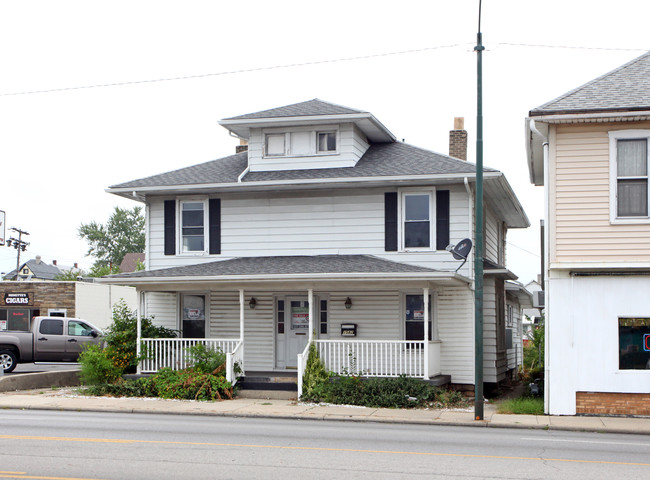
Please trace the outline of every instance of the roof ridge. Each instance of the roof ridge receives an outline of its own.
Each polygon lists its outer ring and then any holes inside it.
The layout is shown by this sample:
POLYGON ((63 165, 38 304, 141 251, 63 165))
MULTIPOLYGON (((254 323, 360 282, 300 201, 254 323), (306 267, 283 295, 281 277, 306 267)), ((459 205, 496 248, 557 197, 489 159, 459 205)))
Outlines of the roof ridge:
POLYGON ((531 110, 530 112, 541 111, 553 104, 557 103, 586 88, 599 82, 639 62, 649 56, 650 56, 650 51, 647 52, 610 71, 603 74, 598 77, 587 82, 555 98, 531 110))

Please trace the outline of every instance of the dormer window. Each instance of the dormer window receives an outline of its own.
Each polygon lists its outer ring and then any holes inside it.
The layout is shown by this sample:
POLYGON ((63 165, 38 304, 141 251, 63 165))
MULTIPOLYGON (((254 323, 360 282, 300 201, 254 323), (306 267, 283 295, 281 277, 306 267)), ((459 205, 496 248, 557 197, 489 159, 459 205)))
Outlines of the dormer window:
POLYGON ((306 128, 302 128, 289 132, 267 132, 264 136, 264 157, 280 157, 282 156, 289 157, 327 155, 338 154, 338 129, 327 131, 317 131, 306 128))
POLYGON ((282 133, 283 134, 267 134, 266 139, 265 152, 266 156, 282 156, 286 155, 285 140, 286 134, 282 133))
POLYGON ((317 149, 318 153, 329 153, 337 151, 337 145, 336 132, 317 132, 317 149))

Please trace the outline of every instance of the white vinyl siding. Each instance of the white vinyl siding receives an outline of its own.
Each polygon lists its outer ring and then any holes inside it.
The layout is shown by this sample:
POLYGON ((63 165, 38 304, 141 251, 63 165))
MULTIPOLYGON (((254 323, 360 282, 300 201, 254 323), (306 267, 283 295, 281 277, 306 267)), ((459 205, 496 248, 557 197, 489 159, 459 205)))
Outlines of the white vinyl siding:
POLYGON ((441 344, 441 373, 451 375, 451 384, 474 384, 474 300, 472 291, 464 287, 437 289, 437 309, 438 333, 441 344))
POLYGON ((147 292, 145 295, 145 308, 144 315, 154 317, 153 324, 171 329, 179 330, 178 313, 178 303, 176 293, 147 292))
MULTIPOLYGON (((267 193, 254 196, 222 195, 221 200, 221 236, 222 254, 218 256, 163 256, 164 237, 163 198, 152 199, 150 205, 149 262, 152 269, 171 267, 244 256, 343 254, 370 254, 396 261, 449 270, 457 268, 460 263, 452 258, 451 253, 444 251, 398 252, 384 252, 384 189, 375 188, 355 191, 347 190, 304 193, 267 193)), ((467 194, 463 185, 444 187, 450 189, 450 242, 454 244, 466 237, 471 237, 467 194)), ((468 264, 458 273, 471 275, 468 264)))
MULTIPOLYGON (((603 262, 650 262, 650 223, 612 223, 610 215, 610 153, 608 132, 613 132, 617 129, 630 130, 630 125, 606 124, 582 126, 555 126, 555 148, 551 151, 550 172, 550 219, 550 263, 568 262, 572 263, 603 262)), ((649 129, 650 123, 637 124, 639 129, 649 129)))

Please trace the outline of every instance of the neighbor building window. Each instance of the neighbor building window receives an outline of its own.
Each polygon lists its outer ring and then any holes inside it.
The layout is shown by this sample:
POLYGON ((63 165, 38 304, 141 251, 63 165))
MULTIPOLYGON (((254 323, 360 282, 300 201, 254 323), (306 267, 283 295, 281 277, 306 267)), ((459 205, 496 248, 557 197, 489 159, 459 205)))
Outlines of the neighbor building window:
POLYGON ((412 248, 431 248, 431 242, 432 233, 431 224, 431 194, 427 193, 404 193, 402 197, 402 216, 403 220, 402 225, 403 247, 407 249, 412 248))
POLYGON ((648 140, 650 136, 650 131, 640 130, 610 131, 610 141, 611 205, 611 220, 633 221, 640 219, 647 221, 649 217, 649 200, 648 189, 649 185, 648 150, 648 140))
POLYGON ((650 370, 650 318, 618 318, 619 345, 619 370, 650 370))
POLYGON ((196 201, 189 201, 187 202, 181 202, 181 224, 182 252, 205 252, 205 206, 204 202, 196 201))

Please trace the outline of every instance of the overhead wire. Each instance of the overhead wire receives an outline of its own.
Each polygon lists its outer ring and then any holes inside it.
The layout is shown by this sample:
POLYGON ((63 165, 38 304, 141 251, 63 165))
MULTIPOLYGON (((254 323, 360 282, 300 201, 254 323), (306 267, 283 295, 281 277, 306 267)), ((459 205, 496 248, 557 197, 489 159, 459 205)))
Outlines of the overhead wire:
MULTIPOLYGON (((412 49, 390 52, 386 52, 348 57, 282 64, 238 69, 220 72, 148 79, 75 86, 15 92, 0 93, 0 97, 52 93, 68 91, 122 86, 196 79, 211 77, 233 75, 237 74, 293 68, 370 59, 377 58, 410 54, 473 45, 472 43, 456 43, 454 44, 434 46, 412 49)), ((645 52, 649 49, 631 48, 593 47, 560 45, 534 44, 505 42, 495 43, 494 48, 501 46, 536 48, 544 48, 611 51, 634 51, 645 52)))

